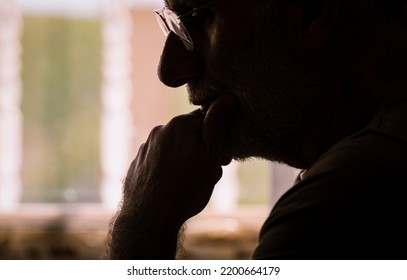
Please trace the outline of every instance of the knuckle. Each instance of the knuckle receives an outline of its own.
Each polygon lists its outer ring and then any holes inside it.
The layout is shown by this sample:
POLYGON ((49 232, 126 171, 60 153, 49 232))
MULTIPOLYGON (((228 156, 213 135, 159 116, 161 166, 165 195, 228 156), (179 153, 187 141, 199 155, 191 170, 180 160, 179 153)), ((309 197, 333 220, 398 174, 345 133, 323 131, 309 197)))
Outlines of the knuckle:
POLYGON ((150 135, 152 135, 159 134, 161 130, 162 130, 164 126, 162 125, 160 125, 155 127, 151 130, 150 135))
POLYGON ((140 147, 140 149, 145 148, 143 147, 148 146, 148 143, 150 143, 157 137, 162 133, 164 126, 162 125, 154 127, 152 130, 151 130, 147 140, 146 143, 142 144, 140 147))
POLYGON ((181 115, 177 116, 170 120, 170 121, 167 125, 167 127, 173 128, 171 127, 177 127, 181 125, 185 122, 186 118, 184 115, 181 115))
POLYGON ((198 116, 197 114, 190 113, 188 114, 179 115, 170 120, 170 122, 165 126, 169 128, 168 129, 172 130, 176 130, 184 128, 186 126, 201 126, 201 124, 203 119, 198 116))

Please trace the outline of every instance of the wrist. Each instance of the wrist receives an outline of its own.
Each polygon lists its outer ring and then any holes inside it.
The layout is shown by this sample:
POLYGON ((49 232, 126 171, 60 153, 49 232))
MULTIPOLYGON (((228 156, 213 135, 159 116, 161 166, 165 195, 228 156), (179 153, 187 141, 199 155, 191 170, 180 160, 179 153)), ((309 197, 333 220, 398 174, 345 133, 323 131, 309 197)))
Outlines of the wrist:
POLYGON ((182 224, 170 222, 163 223, 147 217, 145 221, 136 216, 123 213, 119 213, 113 223, 110 234, 110 238, 108 246, 108 259, 175 259, 179 245, 178 242, 182 224))

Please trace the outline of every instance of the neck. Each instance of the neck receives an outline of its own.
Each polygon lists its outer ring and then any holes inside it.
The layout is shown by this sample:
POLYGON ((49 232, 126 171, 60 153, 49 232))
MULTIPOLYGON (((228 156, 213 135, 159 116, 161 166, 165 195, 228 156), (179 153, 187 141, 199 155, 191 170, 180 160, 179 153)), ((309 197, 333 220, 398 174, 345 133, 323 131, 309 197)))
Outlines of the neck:
POLYGON ((331 97, 320 104, 322 109, 315 118, 317 120, 312 131, 304 132, 307 138, 301 147, 302 161, 291 165, 303 169, 307 169, 313 165, 318 159, 321 156, 334 145, 343 139, 365 128, 375 117, 386 101, 405 92, 401 89, 407 90, 407 85, 400 87, 402 83, 392 80, 376 77, 363 80, 359 79, 359 83, 351 82, 341 87, 337 87, 337 91, 332 86, 332 91, 325 93, 331 97))

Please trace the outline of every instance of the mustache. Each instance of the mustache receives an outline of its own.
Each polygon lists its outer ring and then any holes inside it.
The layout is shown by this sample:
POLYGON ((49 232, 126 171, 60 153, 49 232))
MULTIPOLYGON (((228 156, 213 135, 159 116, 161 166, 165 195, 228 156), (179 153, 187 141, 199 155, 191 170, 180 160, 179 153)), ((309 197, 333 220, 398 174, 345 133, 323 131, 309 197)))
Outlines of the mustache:
POLYGON ((217 85, 207 83, 207 82, 196 81, 192 81, 187 84, 187 88, 188 96, 190 103, 194 104, 195 105, 203 105, 208 103, 220 96, 223 92, 224 91, 220 90, 220 86, 215 86, 217 85))

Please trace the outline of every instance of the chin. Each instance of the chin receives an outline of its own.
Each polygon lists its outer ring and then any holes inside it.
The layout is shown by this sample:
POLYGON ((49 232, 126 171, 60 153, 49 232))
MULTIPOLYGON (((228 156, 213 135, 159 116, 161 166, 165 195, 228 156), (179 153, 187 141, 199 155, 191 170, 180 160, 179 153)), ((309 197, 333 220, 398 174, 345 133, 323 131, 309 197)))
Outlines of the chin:
POLYGON ((293 140, 297 137, 285 137, 281 138, 274 135, 260 134, 258 130, 253 129, 254 126, 247 126, 239 123, 235 123, 230 132, 227 138, 224 152, 226 156, 238 161, 245 161, 251 158, 259 158, 274 162, 280 163, 295 167, 298 167, 298 164, 300 156, 295 152, 299 150, 297 141, 293 140))
POLYGON ((234 127, 229 134, 226 141, 225 148, 224 152, 226 156, 238 161, 244 161, 251 158, 255 157, 262 158, 275 161, 275 157, 270 157, 269 152, 271 149, 270 145, 263 143, 266 141, 261 141, 257 140, 249 134, 243 132, 243 129, 237 129, 237 127, 234 127))

